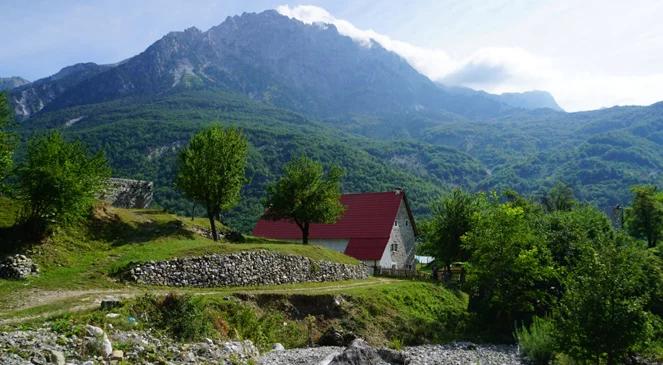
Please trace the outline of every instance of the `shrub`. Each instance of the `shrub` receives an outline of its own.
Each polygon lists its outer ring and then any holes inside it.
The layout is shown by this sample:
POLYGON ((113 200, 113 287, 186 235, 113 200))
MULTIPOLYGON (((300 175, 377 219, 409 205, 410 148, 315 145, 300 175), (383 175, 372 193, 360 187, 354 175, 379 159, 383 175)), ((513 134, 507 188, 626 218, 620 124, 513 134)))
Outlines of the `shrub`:
POLYGON ((548 319, 535 316, 529 328, 524 325, 515 331, 515 336, 518 342, 520 351, 532 364, 541 365, 549 364, 553 358, 555 349, 554 328, 553 322, 548 319))
POLYGON ((81 142, 67 142, 59 132, 49 134, 31 139, 28 144, 26 158, 17 168, 17 174, 18 178, 16 191, 23 203, 23 220, 28 223, 32 231, 37 231, 41 232, 50 225, 63 225, 80 219, 88 213, 104 187, 111 171, 102 152, 91 156, 81 142))
POLYGON ((206 336, 212 332, 212 323, 208 321, 202 307, 189 295, 182 295, 171 293, 160 299, 150 295, 139 298, 133 306, 131 310, 138 319, 144 322, 148 322, 159 329, 164 330, 174 337, 183 340, 189 340, 198 339, 206 336))

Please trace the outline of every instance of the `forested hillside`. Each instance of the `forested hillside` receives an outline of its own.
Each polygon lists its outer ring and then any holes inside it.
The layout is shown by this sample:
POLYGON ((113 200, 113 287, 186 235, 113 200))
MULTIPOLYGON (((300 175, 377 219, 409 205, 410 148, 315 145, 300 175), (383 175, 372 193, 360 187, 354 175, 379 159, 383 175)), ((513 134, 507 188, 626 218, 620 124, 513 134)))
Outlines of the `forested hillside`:
POLYGON ((220 92, 203 91, 180 93, 153 99, 124 99, 106 103, 71 108, 38 116, 24 123, 25 134, 39 133, 46 128, 59 128, 70 138, 80 138, 94 149, 103 149, 110 161, 115 176, 153 180, 156 184, 156 202, 162 207, 182 213, 189 213, 192 207, 173 187, 175 154, 196 130, 216 122, 241 127, 251 143, 247 176, 251 181, 244 190, 241 205, 228 215, 229 222, 239 228, 249 230, 263 209, 261 202, 266 184, 278 176, 283 165, 294 156, 305 154, 328 165, 337 164, 345 170, 343 189, 347 192, 390 190, 396 187, 406 187, 411 193, 415 212, 425 214, 428 201, 450 186, 473 186, 487 175, 480 163, 468 155, 453 149, 410 141, 393 142, 379 141, 344 133, 295 113, 250 101, 243 97, 220 92))

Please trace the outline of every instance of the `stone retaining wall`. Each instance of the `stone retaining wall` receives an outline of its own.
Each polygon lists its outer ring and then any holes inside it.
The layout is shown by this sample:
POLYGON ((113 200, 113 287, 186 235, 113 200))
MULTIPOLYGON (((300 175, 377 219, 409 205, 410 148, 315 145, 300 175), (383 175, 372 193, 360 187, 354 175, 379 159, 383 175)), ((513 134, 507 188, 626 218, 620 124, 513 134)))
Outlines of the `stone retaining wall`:
POLYGON ((180 258, 164 261, 143 263, 130 266, 122 275, 124 280, 143 284, 173 286, 207 287, 263 285, 310 282, 337 281, 341 280, 362 279, 368 277, 368 268, 362 264, 356 265, 343 264, 326 261, 317 261, 306 257, 282 254, 261 250, 224 255, 214 255, 180 258))

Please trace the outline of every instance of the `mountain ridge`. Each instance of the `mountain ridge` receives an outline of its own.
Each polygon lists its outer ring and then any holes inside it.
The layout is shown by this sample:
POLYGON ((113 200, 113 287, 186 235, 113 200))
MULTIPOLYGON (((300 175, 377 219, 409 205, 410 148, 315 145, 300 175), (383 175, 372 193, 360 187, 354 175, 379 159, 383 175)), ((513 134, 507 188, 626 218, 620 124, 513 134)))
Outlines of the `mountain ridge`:
POLYGON ((28 84, 31 82, 19 76, 12 76, 10 77, 0 77, 0 92, 10 90, 23 85, 28 84))
POLYGON ((18 116, 24 119, 43 109, 47 111, 69 106, 99 102, 136 94, 157 95, 178 87, 206 87, 242 93, 254 99, 325 118, 338 116, 340 111, 347 115, 423 110, 446 111, 474 118, 496 116, 510 109, 508 105, 496 99, 477 94, 450 93, 438 87, 426 77, 419 73, 401 57, 375 42, 366 47, 339 33, 334 25, 309 25, 282 15, 273 10, 260 13, 248 13, 232 17, 204 32, 192 27, 180 32, 170 32, 139 54, 115 65, 107 65, 93 74, 89 71, 75 79, 77 83, 51 85, 57 81, 56 75, 38 81, 11 94, 18 116))

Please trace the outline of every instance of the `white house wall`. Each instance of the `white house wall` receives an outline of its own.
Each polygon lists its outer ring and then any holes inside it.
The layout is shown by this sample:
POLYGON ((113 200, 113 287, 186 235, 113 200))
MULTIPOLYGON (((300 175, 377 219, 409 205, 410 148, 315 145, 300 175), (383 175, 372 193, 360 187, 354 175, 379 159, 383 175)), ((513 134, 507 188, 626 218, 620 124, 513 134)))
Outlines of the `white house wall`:
MULTIPOLYGON (((349 242, 349 239, 309 239, 309 244, 321 246, 332 250, 344 253, 347 246, 349 242)), ((290 239, 282 239, 282 241, 297 243, 302 243, 301 239, 294 240, 290 239)))
POLYGON ((343 253, 344 253, 346 249, 350 239, 309 239, 310 243, 343 253))

